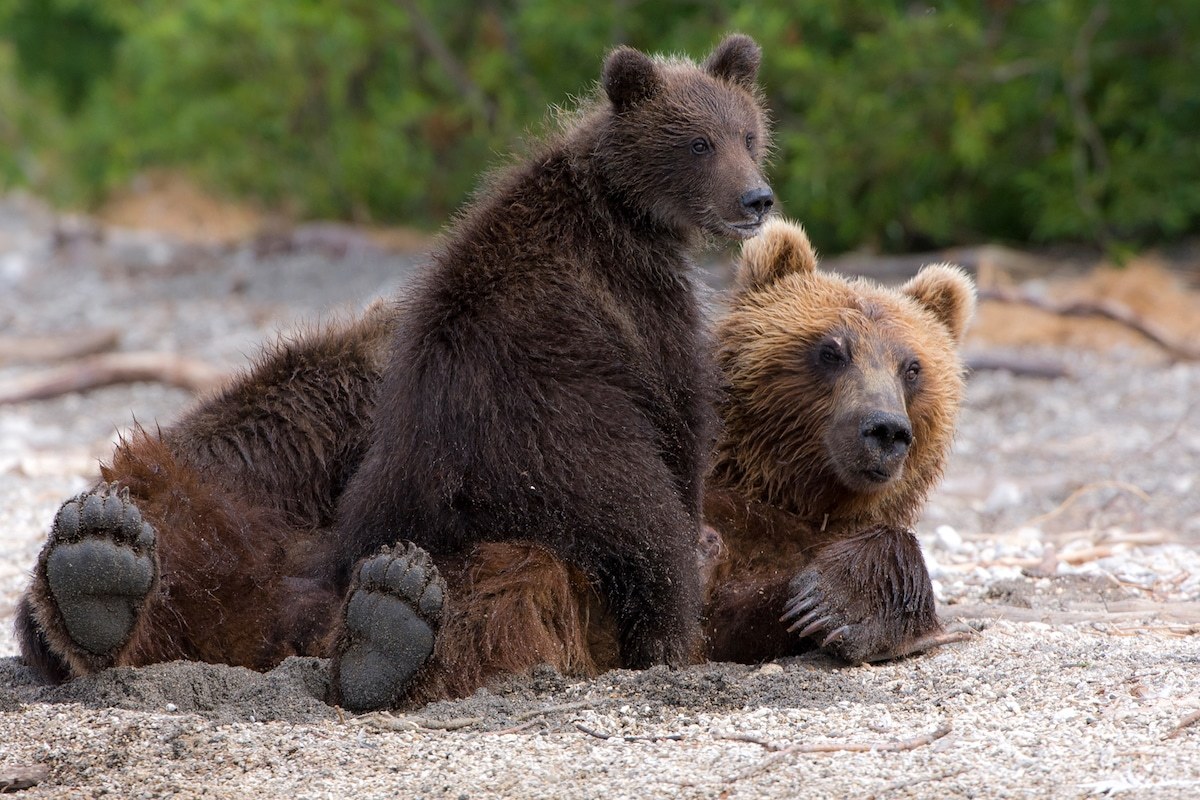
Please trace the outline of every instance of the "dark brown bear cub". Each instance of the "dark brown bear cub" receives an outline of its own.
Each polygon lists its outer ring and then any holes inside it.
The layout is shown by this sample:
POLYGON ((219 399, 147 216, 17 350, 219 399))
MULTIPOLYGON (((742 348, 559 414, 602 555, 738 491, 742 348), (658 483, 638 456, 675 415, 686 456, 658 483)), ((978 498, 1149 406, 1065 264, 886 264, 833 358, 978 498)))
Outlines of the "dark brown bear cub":
MULTIPOLYGON (((705 234, 743 239, 757 233, 773 200, 760 171, 767 135, 754 84, 760 50, 745 36, 726 39, 701 67, 681 60, 656 60, 622 47, 607 58, 601 83, 606 97, 523 163, 499 177, 463 217, 398 315, 399 325, 381 384, 369 448, 339 503, 334 562, 337 587, 346 588, 354 564, 388 542, 411 541, 437 557, 463 551, 481 542, 516 541, 540 545, 593 579, 616 622, 621 662, 630 667, 686 663, 698 645, 701 589, 695 567, 701 491, 710 443, 713 368, 691 275, 690 253, 705 234)), ((344 692, 354 686, 388 687, 392 657, 370 651, 375 619, 349 613, 346 627, 357 631, 336 676, 344 692)), ((350 705, 379 705, 375 696, 350 705)))
MULTIPOLYGON (((615 623, 619 664, 686 663, 699 646, 701 590, 696 561, 702 482, 714 431, 710 416, 715 371, 692 284, 690 252, 708 236, 742 239, 756 234, 773 201, 760 169, 769 137, 755 83, 761 51, 748 37, 732 35, 700 65, 619 48, 605 61, 600 93, 556 135, 490 183, 457 222, 424 277, 395 307, 380 309, 353 326, 321 332, 271 353, 245 378, 158 436, 142 434, 120 447, 100 486, 63 506, 17 615, 23 653, 49 677, 61 678, 109 666, 184 657, 265 668, 291 652, 321 653, 332 625, 335 698, 356 709, 386 705, 421 695, 420 685, 447 685, 479 645, 473 637, 526 630, 526 606, 516 602, 508 619, 497 612, 515 580, 496 564, 537 564, 577 588, 576 597, 594 596, 615 623), (297 555, 323 535, 326 557, 318 580, 296 574, 297 555)), ((495 662, 508 669, 522 659, 547 657, 513 639, 495 662)))
POLYGON ((811 246, 801 227, 777 219, 745 247, 730 310, 720 324, 718 359, 728 387, 720 408, 725 426, 706 495, 706 518, 722 535, 728 552, 716 571, 706 616, 711 658, 757 662, 820 645, 852 662, 898 656, 936 643, 941 629, 925 564, 912 528, 947 459, 963 391, 963 368, 958 349, 975 305, 974 287, 961 270, 945 265, 927 266, 898 291, 818 271, 811 246))

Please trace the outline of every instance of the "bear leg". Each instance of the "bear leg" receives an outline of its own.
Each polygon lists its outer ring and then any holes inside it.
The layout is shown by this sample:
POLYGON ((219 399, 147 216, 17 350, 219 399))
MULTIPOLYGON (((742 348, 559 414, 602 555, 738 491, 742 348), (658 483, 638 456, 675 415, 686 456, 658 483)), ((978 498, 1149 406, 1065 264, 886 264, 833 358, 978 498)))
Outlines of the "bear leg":
POLYGON ((811 638, 819 647, 851 663, 883 660, 918 652, 948 641, 958 641, 958 637, 946 637, 937 616, 931 583, 916 537, 906 529, 875 528, 822 549, 790 583, 791 598, 785 607, 782 619, 799 639, 811 638))
MULTIPOLYGON (((112 665, 131 640, 142 615, 143 608, 157 581, 156 533, 130 499, 128 489, 120 490, 116 485, 103 484, 63 504, 56 516, 48 540, 38 559, 33 584, 23 603, 28 609, 25 626, 29 630, 31 616, 39 631, 27 630, 22 640, 28 650, 27 658, 33 665, 47 661, 36 654, 46 646, 76 672, 91 672, 112 665)), ((51 669, 48 678, 62 677, 51 669)))
POLYGON ((438 631, 441 626, 445 601, 445 583, 427 552, 412 543, 395 549, 385 547, 361 563, 342 610, 341 627, 333 655, 331 673, 332 702, 353 711, 363 711, 394 706, 432 655, 438 631))

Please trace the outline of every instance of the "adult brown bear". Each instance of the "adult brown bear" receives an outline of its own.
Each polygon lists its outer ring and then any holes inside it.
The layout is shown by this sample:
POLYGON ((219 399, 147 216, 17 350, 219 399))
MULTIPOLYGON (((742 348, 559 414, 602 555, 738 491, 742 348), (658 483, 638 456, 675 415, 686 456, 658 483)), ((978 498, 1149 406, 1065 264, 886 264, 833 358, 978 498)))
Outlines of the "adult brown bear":
POLYGON ((722 534, 726 551, 716 569, 706 610, 708 653, 714 659, 754 662, 821 646, 852 662, 900 656, 942 641, 929 577, 912 527, 946 463, 963 394, 964 367, 958 350, 976 304, 973 284, 960 269, 946 265, 928 266, 896 290, 820 271, 802 227, 777 219, 743 249, 737 283, 718 331, 718 360, 727 385, 720 407, 724 428, 706 491, 705 518, 722 534))
MULTIPOLYGON (((292 653, 324 653, 332 623, 334 699, 356 709, 394 704, 453 677, 479 631, 514 631, 516 660, 538 658, 532 624, 541 625, 549 642, 565 642, 529 603, 473 605, 503 558, 538 562, 579 589, 584 616, 594 605, 614 622, 615 640, 602 645, 625 665, 683 664, 697 651, 702 594, 696 560, 715 371, 692 284, 690 253, 706 235, 740 239, 757 233, 773 200, 760 169, 769 138, 755 81, 761 51, 747 36, 730 36, 700 65, 617 48, 604 62, 601 93, 552 138, 490 183, 456 223, 423 279, 396 305, 372 309, 363 319, 279 346, 234 385, 159 434, 137 434, 119 447, 98 486, 62 506, 17 614, 24 658, 48 678, 60 679, 113 665, 188 658, 264 668, 292 653), (316 546, 322 571, 307 576, 300 566, 316 546)), ((522 597, 501 579, 505 597, 522 597)))

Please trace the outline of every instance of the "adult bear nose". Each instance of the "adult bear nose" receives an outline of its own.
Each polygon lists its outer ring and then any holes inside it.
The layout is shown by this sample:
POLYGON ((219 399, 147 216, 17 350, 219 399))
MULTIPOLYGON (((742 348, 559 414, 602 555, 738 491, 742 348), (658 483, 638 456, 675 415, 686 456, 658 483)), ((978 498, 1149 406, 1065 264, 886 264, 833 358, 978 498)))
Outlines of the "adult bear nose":
POLYGON ((741 196, 740 201, 744 209, 754 213, 760 218, 768 212, 773 205, 773 193, 770 188, 764 187, 760 187, 746 192, 741 196))
POLYGON ((906 452, 913 440, 911 425, 906 417, 890 413, 877 411, 870 414, 864 419, 860 429, 861 436, 868 444, 873 446, 885 455, 900 455, 906 452))

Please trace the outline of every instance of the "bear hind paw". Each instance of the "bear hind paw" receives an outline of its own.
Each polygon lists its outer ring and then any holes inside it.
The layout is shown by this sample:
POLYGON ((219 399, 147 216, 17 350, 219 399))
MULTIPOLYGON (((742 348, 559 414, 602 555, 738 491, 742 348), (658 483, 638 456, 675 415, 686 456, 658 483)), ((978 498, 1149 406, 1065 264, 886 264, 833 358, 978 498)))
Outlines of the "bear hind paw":
POLYGON ((414 677, 432 656, 445 602, 445 583, 426 551, 412 544, 394 549, 385 548, 361 564, 357 580, 343 609, 342 632, 334 657, 332 676, 337 703, 353 712, 393 707, 412 683, 414 677))
POLYGON ((64 503, 57 514, 39 564, 39 573, 69 642, 84 652, 80 654, 88 661, 113 657, 130 639, 143 605, 155 581, 157 569, 155 557, 156 531, 143 518, 125 490, 119 490, 116 484, 103 485, 64 503))

